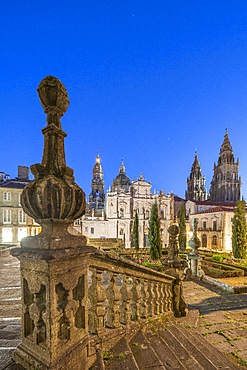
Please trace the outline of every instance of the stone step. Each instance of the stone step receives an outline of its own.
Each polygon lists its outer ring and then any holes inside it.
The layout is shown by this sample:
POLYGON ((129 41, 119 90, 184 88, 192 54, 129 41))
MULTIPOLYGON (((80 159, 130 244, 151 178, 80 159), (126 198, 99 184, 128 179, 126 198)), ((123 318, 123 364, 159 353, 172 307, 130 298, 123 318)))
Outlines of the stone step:
POLYGON ((157 334, 150 331, 146 333, 145 334, 145 335, 156 354, 159 358, 163 365, 166 369, 175 370, 186 370, 186 369, 176 356, 175 356, 173 352, 168 346, 164 347, 164 342, 161 337, 157 334))
POLYGON ((178 338, 177 340, 175 333, 173 334, 171 330, 170 329, 166 329, 166 330, 159 332, 159 334, 162 339, 164 343, 164 351, 168 346, 173 353, 174 357, 178 359, 180 363, 182 363, 185 369, 194 370, 200 370, 204 369, 207 370, 207 368, 205 368, 194 358, 192 353, 190 353, 180 342, 178 338))
POLYGON ((233 363, 222 353, 210 343, 194 328, 186 328, 184 322, 171 325, 157 333, 147 329, 145 333, 140 329, 131 337, 126 337, 121 339, 108 354, 109 358, 105 363, 104 368, 100 363, 98 358, 91 370, 144 370, 146 369, 159 370, 236 370, 240 368, 233 363))
POLYGON ((161 361, 158 356, 141 330, 139 330, 132 338, 129 342, 129 345, 139 369, 144 369, 161 370, 166 369, 163 365, 161 361))
POLYGON ((179 330, 185 333, 198 348, 200 348, 201 352, 205 353, 210 360, 214 362, 215 365, 219 368, 223 370, 235 370, 239 369, 239 367, 233 363, 227 358, 225 354, 224 354, 204 338, 202 336, 197 330, 192 328, 190 329, 185 328, 181 325, 180 327, 179 325, 179 330))
POLYGON ((108 370, 137 370, 139 369, 132 352, 126 338, 122 338, 113 348, 110 354, 111 356, 112 354, 112 359, 111 359, 105 363, 105 369, 108 370))
MULTIPOLYGON (((182 331, 179 327, 178 325, 174 325, 169 329, 170 331, 176 338, 180 343, 194 358, 202 367, 203 368, 209 370, 217 370, 218 368, 208 357, 206 353, 205 354, 200 350, 200 346, 196 345, 192 338, 190 337, 189 332, 184 330, 182 331)), ((204 340, 204 338, 201 339, 204 340)))

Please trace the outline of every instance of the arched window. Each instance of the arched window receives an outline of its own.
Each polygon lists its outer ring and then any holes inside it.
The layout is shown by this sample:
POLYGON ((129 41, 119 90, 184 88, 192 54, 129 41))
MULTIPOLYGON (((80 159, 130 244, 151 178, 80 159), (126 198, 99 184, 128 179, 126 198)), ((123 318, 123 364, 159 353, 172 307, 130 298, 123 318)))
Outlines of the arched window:
POLYGON ((212 240, 212 244, 213 246, 217 246, 217 237, 218 236, 214 235, 212 240))
POLYGON ((203 248, 207 248, 207 236, 208 235, 204 234, 202 236, 202 246, 203 248))
POLYGON ((124 209, 122 208, 120 208, 120 216, 118 217, 123 218, 124 216, 124 209))

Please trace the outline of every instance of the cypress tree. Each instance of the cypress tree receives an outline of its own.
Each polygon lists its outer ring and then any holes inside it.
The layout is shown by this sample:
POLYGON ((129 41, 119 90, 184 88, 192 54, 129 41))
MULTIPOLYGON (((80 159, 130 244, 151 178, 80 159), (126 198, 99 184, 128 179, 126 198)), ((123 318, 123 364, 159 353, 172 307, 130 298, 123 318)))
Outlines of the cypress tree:
POLYGON ((186 230, 185 213, 185 206, 184 202, 181 206, 179 214, 179 233, 178 237, 179 247, 180 251, 183 252, 186 250, 187 239, 186 234, 186 230))
POLYGON ((133 245, 134 247, 138 252, 139 248, 139 221, 137 212, 136 211, 135 215, 133 227, 133 245))
POLYGON ((155 202, 152 207, 151 212, 148 235, 150 244, 150 254, 151 258, 155 260, 160 259, 162 254, 162 250, 160 232, 160 221, 158 213, 158 207, 156 202, 155 202))
POLYGON ((246 216, 245 207, 246 205, 244 200, 236 202, 238 203, 234 211, 234 216, 232 220, 232 249, 234 257, 242 259, 246 258, 247 238, 247 232, 246 221, 245 214, 246 216))

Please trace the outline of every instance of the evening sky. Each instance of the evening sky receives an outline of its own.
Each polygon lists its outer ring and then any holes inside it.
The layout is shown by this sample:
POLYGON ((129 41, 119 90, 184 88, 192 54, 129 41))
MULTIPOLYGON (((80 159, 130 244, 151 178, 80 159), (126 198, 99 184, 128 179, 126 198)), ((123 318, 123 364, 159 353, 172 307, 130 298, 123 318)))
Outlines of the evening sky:
POLYGON ((243 195, 247 197, 247 152, 246 148, 247 126, 247 1, 209 0, 199 1, 153 0, 106 0, 84 1, 10 0, 0 3, 1 20, 0 25, 0 101, 1 125, 0 170, 16 177, 18 164, 28 166, 41 161, 43 146, 41 130, 45 125, 45 118, 36 90, 40 81, 47 75, 54 75, 66 85, 70 100, 69 109, 62 119, 62 127, 68 135, 65 141, 67 165, 74 169, 76 181, 89 195, 93 166, 99 149, 103 168, 106 188, 110 186, 113 179, 118 173, 122 157, 125 162, 127 174, 131 179, 137 179, 141 172, 145 179, 152 182, 153 189, 171 192, 183 197, 194 156, 197 149, 203 173, 206 177, 206 186, 208 190, 213 172, 213 163, 217 161, 220 147, 227 127, 235 155, 240 159, 240 173, 243 183, 243 195))

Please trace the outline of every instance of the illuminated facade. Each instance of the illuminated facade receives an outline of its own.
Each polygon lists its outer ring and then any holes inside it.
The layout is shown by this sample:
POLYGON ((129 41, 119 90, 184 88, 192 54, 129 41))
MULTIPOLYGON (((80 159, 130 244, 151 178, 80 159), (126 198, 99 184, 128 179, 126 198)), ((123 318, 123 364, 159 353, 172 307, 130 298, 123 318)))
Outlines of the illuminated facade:
POLYGON ((234 210, 235 206, 228 203, 220 203, 216 204, 212 202, 188 201, 186 204, 186 211, 189 221, 188 228, 187 233, 188 231, 187 239, 189 240, 192 235, 192 231, 191 226, 193 219, 197 218, 198 222, 198 236, 201 242, 201 247, 207 249, 230 252, 232 249, 231 245, 232 229, 232 225, 231 221, 234 215, 234 210))
POLYGON ((114 180, 110 189, 106 194, 105 201, 105 210, 103 213, 99 212, 87 212, 85 216, 80 220, 75 221, 74 228, 91 240, 93 239, 104 240, 108 239, 121 240, 127 249, 133 247, 133 226, 135 214, 138 213, 139 229, 139 244, 140 248, 149 246, 148 233, 152 205, 157 202, 158 207, 160 214, 161 236, 163 247, 168 246, 168 229, 174 217, 174 198, 172 194, 165 195, 164 191, 160 191, 159 194, 152 194, 151 190, 152 186, 150 182, 146 181, 141 174, 137 180, 131 182, 129 178, 126 174, 126 171, 123 160, 118 174, 114 180))
POLYGON ((187 190, 185 194, 186 200, 198 200, 202 201, 206 200, 207 196, 205 188, 205 176, 202 176, 201 167, 198 159, 198 155, 197 152, 196 152, 193 164, 192 165, 190 176, 187 180, 187 190))
POLYGON ((28 167, 18 166, 18 177, 14 179, 10 179, 9 176, 2 172, 0 174, 0 246, 6 246, 17 245, 23 237, 38 234, 40 231, 40 226, 30 217, 24 213, 20 203, 21 195, 23 189, 29 181, 29 177, 28 173, 29 171, 28 167))
POLYGON ((222 202, 235 203, 240 200, 241 190, 241 178, 238 174, 239 162, 238 158, 235 162, 234 155, 230 141, 228 136, 228 132, 226 128, 226 131, 223 142, 221 146, 218 160, 217 164, 218 165, 214 164, 214 172, 213 177, 211 182, 210 193, 209 197, 211 201, 216 202, 222 202))

